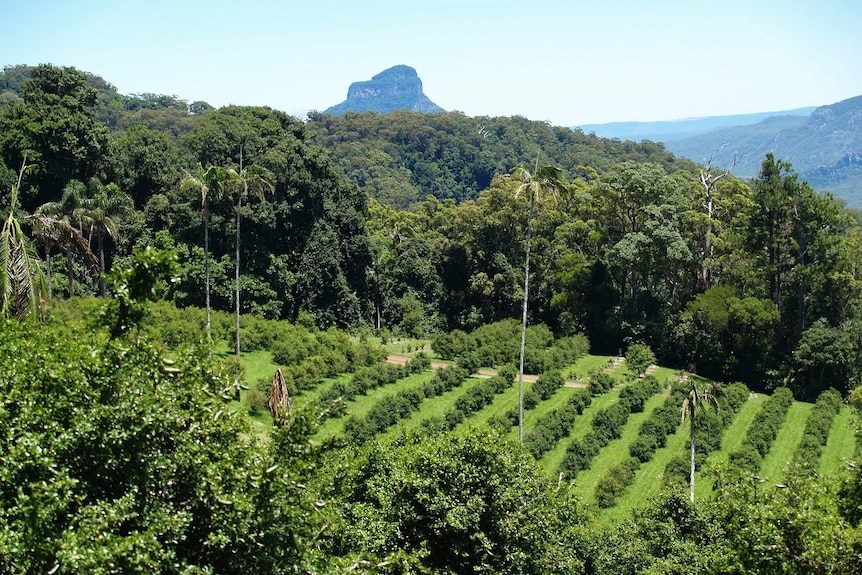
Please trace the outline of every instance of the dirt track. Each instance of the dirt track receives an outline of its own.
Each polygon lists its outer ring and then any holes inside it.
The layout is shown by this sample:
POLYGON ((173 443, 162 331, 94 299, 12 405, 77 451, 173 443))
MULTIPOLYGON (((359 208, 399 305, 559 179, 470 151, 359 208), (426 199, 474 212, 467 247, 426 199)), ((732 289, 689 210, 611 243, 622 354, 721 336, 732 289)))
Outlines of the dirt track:
MULTIPOLYGON (((404 365, 412 359, 409 357, 397 355, 389 355, 386 359, 387 362, 393 364, 404 365)), ((497 370, 489 369, 481 369, 477 372, 479 377, 492 377, 498 374, 497 370)), ((565 387, 578 387, 582 388, 586 387, 586 384, 574 381, 565 381, 565 387)), ((432 369, 442 369, 450 365, 440 362, 432 362, 430 364, 432 369)), ((524 374, 524 381, 531 382, 537 381, 538 377, 533 375, 524 374)))

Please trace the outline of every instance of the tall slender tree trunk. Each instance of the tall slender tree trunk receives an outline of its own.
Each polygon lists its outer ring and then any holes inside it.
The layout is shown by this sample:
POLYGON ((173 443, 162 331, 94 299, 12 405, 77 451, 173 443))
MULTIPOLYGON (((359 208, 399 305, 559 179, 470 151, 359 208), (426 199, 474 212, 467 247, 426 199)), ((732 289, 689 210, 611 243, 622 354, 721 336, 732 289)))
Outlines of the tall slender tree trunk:
POLYGON ((690 445, 691 451, 690 456, 691 460, 690 475, 690 499, 693 504, 695 500, 695 445, 695 416, 694 409, 692 409, 690 417, 691 417, 690 428, 690 445))
POLYGON ((241 194, 237 200, 236 219, 236 251, 235 274, 235 308, 236 312, 235 338, 235 345, 236 359, 240 361, 240 230, 241 194))
POLYGON ((48 293, 48 297, 50 300, 53 296, 52 281, 52 263, 51 259, 50 248, 46 247, 45 253, 46 263, 46 276, 48 293))
POLYGON ((519 440, 523 443, 524 431, 523 419, 524 419, 523 408, 524 388, 523 384, 526 332, 527 325, 528 303, 529 267, 531 240, 531 232, 535 198, 535 194, 531 196, 526 239, 525 276, 522 321, 522 327, 520 347, 519 370, 518 402, 519 420, 519 440))
POLYGON ((67 249, 66 253, 67 255, 67 269, 69 288, 69 298, 74 297, 74 274, 71 249, 67 249))
POLYGON ((105 257, 103 241, 103 234, 98 234, 97 238, 99 247, 100 265, 100 272, 99 283, 100 295, 102 298, 106 297, 106 283, 105 276, 106 272, 105 265, 105 257))
POLYGON ((210 284, 209 244, 208 231, 210 217, 209 212, 208 202, 205 201, 204 209, 205 227, 205 292, 206 314, 206 329, 207 343, 210 348, 212 347, 211 320, 210 284))

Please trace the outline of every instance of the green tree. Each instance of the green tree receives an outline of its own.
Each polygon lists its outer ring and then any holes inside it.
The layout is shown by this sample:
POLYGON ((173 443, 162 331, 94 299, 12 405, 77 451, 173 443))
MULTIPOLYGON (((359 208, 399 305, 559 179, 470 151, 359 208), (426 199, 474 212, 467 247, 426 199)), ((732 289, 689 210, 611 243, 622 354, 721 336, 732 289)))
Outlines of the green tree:
POLYGON ((646 371, 656 360, 655 355, 648 345, 642 344, 633 344, 628 347, 625 356, 625 362, 629 369, 638 376, 643 375, 646 371))
POLYGON ((584 568, 577 546, 572 545, 572 531, 585 520, 584 509, 565 488, 545 479, 533 458, 490 430, 480 428, 461 433, 415 433, 387 442, 377 442, 333 482, 343 509, 342 524, 329 532, 334 551, 373 561, 387 572, 479 574, 578 573, 584 568))
POLYGON ((695 461, 696 443, 695 439, 696 433, 697 411, 705 414, 708 405, 718 410, 720 397, 723 392, 722 388, 717 384, 710 384, 707 388, 699 390, 694 379, 690 379, 690 392, 681 406, 682 426, 688 419, 690 428, 690 499, 694 503, 695 491, 695 474, 696 468, 695 461))
POLYGON ((23 101, 3 107, 0 111, 0 152, 7 165, 20 165, 25 154, 30 162, 38 166, 28 179, 35 190, 33 196, 21 199, 26 210, 32 211, 36 206, 51 200, 72 179, 87 181, 100 172, 108 146, 108 129, 96 120, 92 112, 96 99, 96 91, 88 86, 86 74, 71 67, 66 68, 43 64, 32 69, 32 78, 25 82, 22 93, 23 101))
POLYGON ((519 367, 519 392, 518 399, 519 421, 519 439, 523 442, 523 407, 524 391, 523 386, 524 356, 526 339, 528 304, 530 252, 533 217, 536 203, 544 192, 549 192, 556 195, 566 190, 566 182, 561 169, 550 165, 539 167, 537 157, 535 170, 531 174, 526 168, 519 166, 511 170, 511 177, 520 183, 514 194, 516 199, 522 194, 527 194, 529 205, 525 245, 524 290, 519 367))

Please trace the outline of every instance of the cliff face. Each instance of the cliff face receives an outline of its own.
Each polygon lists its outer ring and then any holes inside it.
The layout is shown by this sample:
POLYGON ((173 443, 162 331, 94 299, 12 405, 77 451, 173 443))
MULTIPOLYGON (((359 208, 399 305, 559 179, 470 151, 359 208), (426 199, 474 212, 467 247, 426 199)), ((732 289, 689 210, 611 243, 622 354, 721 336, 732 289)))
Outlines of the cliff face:
POLYGON ((422 83, 414 68, 404 65, 399 65, 388 69, 372 77, 370 81, 355 82, 351 84, 348 90, 347 100, 324 111, 326 114, 340 115, 348 111, 355 111, 359 112, 374 111, 381 113, 387 113, 397 110, 405 109, 418 112, 430 113, 445 112, 442 108, 433 103, 423 92, 422 83))

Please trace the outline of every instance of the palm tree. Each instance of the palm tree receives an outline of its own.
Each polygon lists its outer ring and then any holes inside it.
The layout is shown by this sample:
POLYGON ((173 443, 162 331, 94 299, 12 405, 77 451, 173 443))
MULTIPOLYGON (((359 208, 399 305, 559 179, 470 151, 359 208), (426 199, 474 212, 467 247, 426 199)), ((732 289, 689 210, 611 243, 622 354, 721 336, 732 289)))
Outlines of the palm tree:
POLYGON ((520 348, 519 373, 519 395, 518 399, 519 419, 519 439, 523 442, 523 397, 524 393, 523 384, 525 347, 528 305, 529 267, 532 225, 536 202, 544 191, 551 191, 555 197, 561 192, 565 191, 567 185, 561 169, 555 166, 548 165, 539 167, 537 157, 536 166, 532 174, 525 168, 519 166, 512 169, 510 175, 520 183, 514 194, 516 199, 523 193, 529 194, 529 212, 527 224, 524 291, 522 325, 520 348))
POLYGON ((252 192, 262 200, 265 192, 274 192, 273 175, 270 171, 258 165, 242 166, 242 150, 240 150, 240 172, 231 171, 231 190, 236 199, 236 230, 235 295, 236 324, 235 341, 235 349, 237 361, 240 357, 240 227, 242 200, 252 192))
POLYGON ((208 343, 212 344, 211 324, 210 277, 209 252, 209 236, 210 206, 212 201, 221 199, 225 194, 230 184, 235 181, 237 175, 234 170, 215 166, 208 166, 205 170, 202 165, 198 164, 196 176, 187 172, 181 184, 182 191, 193 190, 200 192, 204 219, 205 276, 206 329, 208 343))
POLYGON ((707 406, 712 406, 717 412, 719 408, 719 399, 723 394, 723 389, 717 383, 712 383, 703 390, 698 390, 695 380, 691 380, 691 387, 688 395, 684 401, 681 408, 681 425, 684 425, 688 418, 690 425, 690 455, 691 459, 690 478, 690 496, 691 502, 694 502, 695 496, 695 462, 696 442, 695 438, 696 428, 696 413, 698 409, 705 414, 707 406))
POLYGON ((98 262, 91 250, 89 244, 78 229, 74 228, 67 219, 53 217, 47 214, 51 212, 51 205, 44 204, 38 208, 37 212, 26 217, 26 221, 30 226, 33 234, 44 245, 48 295, 49 299, 53 296, 52 275, 52 262, 51 253, 54 247, 58 246, 65 251, 70 262, 73 255, 83 262, 90 269, 95 276, 98 272, 98 262))
POLYGON ((106 235, 115 240, 119 237, 119 220, 134 209, 134 203, 130 195, 124 192, 115 184, 104 185, 99 179, 94 177, 90 181, 88 188, 88 195, 82 200, 83 219, 91 235, 95 233, 98 245, 100 277, 99 281, 101 297, 105 297, 106 293, 105 275, 106 271, 104 241, 106 235))
MULTIPOLYGON (((82 200, 86 193, 86 185, 74 179, 65 186, 60 200, 55 202, 48 202, 37 208, 37 213, 54 220, 62 222, 68 225, 70 230, 77 232, 77 235, 83 238, 83 219, 82 200)), ((67 278, 69 287, 68 297, 74 297, 74 277, 73 256, 77 255, 86 264, 91 268, 94 276, 98 273, 98 266, 88 243, 84 240, 86 249, 77 252, 74 242, 69 243, 61 242, 61 247, 65 248, 67 259, 67 278)), ((46 260, 50 270, 50 256, 47 256, 46 260)))
POLYGON ((18 176, 17 183, 12 185, 9 214, 0 231, 0 296, 0 310, 5 318, 11 315, 21 318, 28 316, 40 316, 47 301, 47 283, 35 248, 24 233, 18 220, 15 215, 20 187, 24 174, 28 169, 25 158, 18 176))

